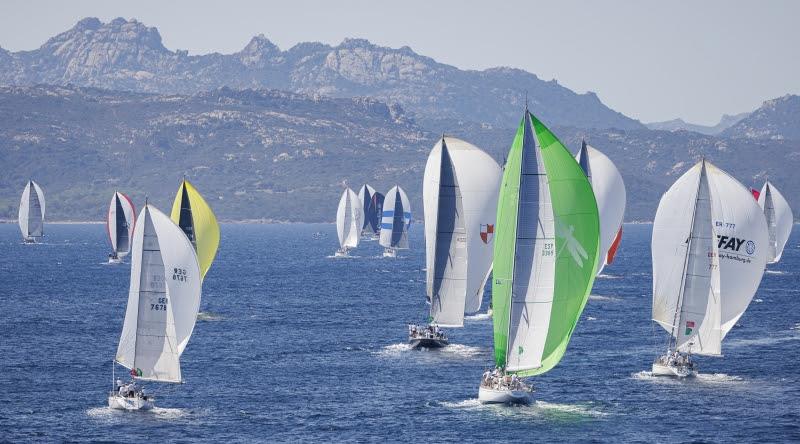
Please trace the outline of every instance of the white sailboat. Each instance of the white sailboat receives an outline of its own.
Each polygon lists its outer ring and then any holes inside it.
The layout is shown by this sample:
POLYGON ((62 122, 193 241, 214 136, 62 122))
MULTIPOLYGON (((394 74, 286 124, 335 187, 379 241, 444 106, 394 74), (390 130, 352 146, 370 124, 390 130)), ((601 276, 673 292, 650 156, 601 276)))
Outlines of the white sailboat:
POLYGON ((576 159, 589 180, 596 198, 600 219, 600 260, 597 273, 599 275, 605 266, 612 263, 621 241, 622 233, 622 226, 626 204, 626 189, 621 174, 613 162, 603 153, 582 141, 582 146, 576 157, 576 159))
POLYGON ((364 214, 362 206, 359 201, 357 194, 348 187, 342 194, 337 211, 337 216, 336 220, 338 237, 340 245, 340 249, 335 253, 335 257, 347 257, 349 250, 358 246, 361 230, 363 226, 364 214))
MULTIPOLYGON (((425 169, 423 187, 426 251, 426 295, 430 308, 429 324, 439 327, 462 327, 464 323, 464 314, 477 312, 481 307, 485 284, 491 269, 493 250, 494 229, 497 212, 497 202, 502 171, 496 161, 486 153, 470 143, 451 137, 442 137, 429 154, 425 169)), ((423 327, 412 326, 410 332, 421 332, 408 337, 412 346, 433 347, 446 344, 446 337, 436 337, 423 327)))
POLYGON ((365 183, 359 190, 358 195, 358 199, 362 206, 364 217, 361 232, 361 236, 372 240, 376 240, 380 230, 380 220, 384 196, 380 193, 376 192, 374 188, 365 183))
POLYGON ((767 258, 767 263, 777 263, 781 259, 784 248, 792 229, 793 221, 793 213, 787 201, 780 192, 771 182, 767 181, 763 186, 758 196, 758 203, 764 213, 766 219, 768 234, 769 247, 767 258))
POLYGON ((385 257, 396 257, 397 250, 409 248, 408 237, 408 232, 411 222, 411 215, 410 202, 406 194, 402 188, 396 185, 386 195, 384 202, 381 221, 379 244, 385 248, 383 255, 385 257))
POLYGON ((760 209, 746 188, 728 174, 706 161, 701 161, 677 180, 661 199, 653 225, 652 244, 653 280, 653 320, 669 332, 667 351, 652 364, 653 375, 685 377, 696 374, 696 367, 691 359, 692 355, 721 356, 721 341, 745 311, 755 293, 762 278, 768 250, 766 225, 760 209))
POLYGON ((183 382, 179 358, 188 343, 194 327, 200 303, 201 291, 201 273, 196 253, 190 241, 179 227, 172 222, 170 218, 152 206, 146 204, 140 215, 133 234, 132 244, 130 286, 125 319, 115 359, 116 363, 130 370, 133 382, 123 385, 118 383, 108 397, 108 406, 113 409, 132 410, 149 409, 154 406, 154 398, 145 394, 142 388, 136 386, 136 381, 149 381, 171 383, 183 382))
POLYGON ((107 215, 107 231, 112 248, 112 252, 109 256, 109 263, 121 263, 123 257, 129 254, 135 223, 135 209, 129 197, 122 193, 115 191, 110 203, 107 215))
POLYGON ((39 239, 44 236, 45 200, 43 191, 37 183, 30 179, 24 189, 21 197, 18 215, 18 223, 25 243, 35 243, 39 239))

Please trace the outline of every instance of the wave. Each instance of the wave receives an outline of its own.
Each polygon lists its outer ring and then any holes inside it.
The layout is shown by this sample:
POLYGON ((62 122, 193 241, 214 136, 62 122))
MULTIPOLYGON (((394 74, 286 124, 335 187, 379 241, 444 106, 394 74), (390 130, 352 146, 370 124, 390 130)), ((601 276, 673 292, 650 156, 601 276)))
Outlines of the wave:
POLYGON ((773 345, 789 341, 800 340, 800 336, 788 335, 790 336, 774 336, 751 339, 731 339, 727 344, 731 347, 739 347, 773 345))
POLYGON ((729 375, 722 373, 698 373, 696 377, 698 381, 706 383, 743 383, 744 379, 741 377, 733 375, 729 375))
POLYGON ((763 299, 757 298, 753 300, 754 302, 758 303, 762 303, 763 301, 763 299))
POLYGON ((588 405, 582 404, 566 404, 550 403, 545 401, 537 400, 535 402, 535 406, 545 411, 552 411, 562 413, 584 416, 598 417, 607 416, 608 414, 588 405))
POLYGON ((613 275, 602 273, 598 275, 597 274, 596 278, 605 279, 620 279, 623 277, 618 275, 613 275))
POLYGON ((199 312, 197 316, 197 320, 200 321, 218 321, 224 319, 223 316, 212 312, 199 312))
POLYGON ((149 411, 134 411, 114 410, 107 406, 103 407, 96 407, 87 409, 86 412, 87 416, 103 419, 109 419, 113 418, 117 415, 131 414, 151 414, 160 419, 164 419, 168 420, 182 418, 193 413, 189 410, 177 408, 171 408, 155 407, 149 411))
POLYGON ((791 327, 790 330, 800 330, 800 323, 796 323, 798 324, 795 324, 795 326, 791 327))
POLYGON ((584 404, 573 404, 553 403, 540 400, 536 400, 526 405, 525 404, 512 406, 500 404, 483 404, 476 398, 472 398, 454 402, 440 402, 441 406, 452 409, 475 410, 493 412, 499 415, 506 416, 526 416, 543 418, 562 419, 575 416, 586 417, 601 417, 609 415, 590 405, 584 404))
POLYGON ((592 295, 590 294, 588 298, 591 300, 596 300, 607 301, 616 302, 621 300, 620 298, 612 296, 596 295, 592 295))
POLYGON ((379 351, 376 354, 380 356, 395 357, 407 352, 412 351, 411 345, 407 343, 398 343, 396 344, 392 344, 385 346, 379 351))
POLYGON ((597 320, 597 318, 596 317, 588 316, 587 315, 587 320, 590 321, 597 320))
POLYGON ((787 274, 785 271, 775 270, 766 270, 767 275, 768 274, 781 275, 787 274))
POLYGON ((740 383, 744 382, 744 379, 738 376, 723 374, 725 373, 698 373, 695 378, 678 378, 666 376, 654 376, 651 371, 641 371, 630 375, 634 379, 662 383, 672 384, 679 383, 690 383, 695 380, 701 383, 719 384, 722 383, 740 383))
POLYGON ((455 355, 459 357, 466 358, 470 358, 484 354, 486 350, 482 348, 474 346, 470 346, 462 344, 451 344, 441 349, 442 352, 455 355))
POLYGON ((477 313, 473 315, 465 315, 464 319, 466 320, 475 321, 492 320, 492 315, 487 312, 488 313, 477 313))

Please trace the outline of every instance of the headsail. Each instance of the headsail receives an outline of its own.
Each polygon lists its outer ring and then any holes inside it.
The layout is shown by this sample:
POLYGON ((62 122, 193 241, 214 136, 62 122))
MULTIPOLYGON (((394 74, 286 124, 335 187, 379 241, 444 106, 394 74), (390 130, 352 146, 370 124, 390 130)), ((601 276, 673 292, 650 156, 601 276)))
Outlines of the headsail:
POLYGON ((42 190, 36 182, 29 180, 24 189, 21 197, 18 215, 18 221, 22 234, 25 239, 30 239, 43 236, 44 232, 45 203, 44 194, 42 190))
POLYGON ((185 348, 193 331, 200 303, 201 291, 201 274, 195 250, 180 228, 165 215, 150 205, 145 205, 134 230, 129 298, 122 332, 115 360, 120 364, 135 371, 140 379, 167 382, 178 382, 182 381, 179 357, 185 348))
POLYGON ((705 160, 696 165, 678 179, 662 198, 654 221, 652 245, 653 263, 653 319, 676 338, 676 345, 679 350, 701 354, 718 355, 721 351, 721 341, 744 312, 756 291, 762 277, 767 253, 767 238, 766 225, 760 209, 748 190, 735 179, 705 160))
POLYGON ((426 289, 427 297, 431 304, 431 319, 437 324, 448 327, 463 326, 464 312, 471 313, 480 310, 485 282, 491 268, 494 230, 501 169, 495 160, 478 148, 459 139, 444 137, 434 147, 429 155, 425 170, 423 192, 425 223, 427 283, 426 289))
POLYGON ((759 206, 762 208, 767 222, 769 247, 767 258, 768 263, 775 263, 780 261, 785 246, 791 232, 794 219, 792 211, 788 203, 784 197, 780 192, 771 182, 767 181, 762 188, 757 197, 759 206))
POLYGON ((498 206, 494 253, 493 290, 495 362, 509 371, 525 376, 544 373, 554 367, 561 359, 589 294, 597 268, 599 245, 599 220, 597 207, 590 183, 581 168, 566 148, 545 126, 526 110, 509 153, 503 176, 498 206))
POLYGON ((184 179, 181 184, 174 200, 171 213, 171 220, 180 227, 195 248, 199 260, 202 279, 206 275, 214 260, 220 242, 220 228, 214 213, 208 204, 198 191, 188 180, 184 179))
POLYGON ((358 195, 358 199, 362 206, 364 217, 361 229, 361 234, 364 235, 368 233, 377 233, 377 229, 379 222, 378 220, 380 216, 377 212, 376 201, 375 197, 376 193, 374 188, 367 184, 364 184, 359 190, 358 195))
POLYGON ((611 263, 618 248, 622 234, 622 225, 626 203, 626 189, 621 175, 612 161, 603 153, 583 141, 581 149, 576 156, 577 160, 590 182, 597 201, 600 220, 600 238, 601 242, 600 251, 601 256, 597 274, 602 272, 604 266, 611 263))
POLYGON ((395 186, 387 193, 384 203, 382 214, 379 244, 387 248, 402 249, 408 249, 408 228, 410 227, 411 219, 410 203, 406 194, 401 187, 395 186))
POLYGON ((342 194, 337 211, 337 216, 336 220, 337 228, 337 234, 341 248, 355 248, 358 246, 361 230, 363 226, 364 215, 362 206, 356 193, 348 187, 342 194))
POLYGON ((136 215, 134 206, 129 197, 124 194, 119 192, 115 192, 111 200, 107 216, 107 232, 114 252, 118 257, 122 257, 128 254, 131 248, 131 241, 135 224, 136 215))

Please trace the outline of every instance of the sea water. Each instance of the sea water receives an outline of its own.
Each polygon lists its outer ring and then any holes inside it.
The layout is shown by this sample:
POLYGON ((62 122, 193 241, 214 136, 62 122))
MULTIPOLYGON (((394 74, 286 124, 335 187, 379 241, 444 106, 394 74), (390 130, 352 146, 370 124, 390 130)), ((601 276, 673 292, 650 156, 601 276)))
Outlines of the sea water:
POLYGON ((158 406, 154 412, 119 412, 106 408, 106 394, 112 384, 112 366, 127 300, 130 265, 107 265, 108 244, 104 225, 48 225, 43 245, 22 245, 16 225, 0 225, 0 441, 61 441, 65 440, 164 441, 421 441, 606 441, 683 442, 799 441, 800 435, 800 253, 796 231, 788 243, 781 263, 770 267, 751 306, 723 343, 724 358, 697 357, 701 376, 681 381, 650 376, 651 361, 666 348, 666 333, 651 322, 650 225, 626 225, 618 259, 598 278, 563 361, 549 373, 531 379, 536 388, 534 404, 518 407, 480 405, 476 398, 481 373, 492 364, 492 324, 488 315, 469 316, 463 329, 448 329, 452 345, 440 351, 412 351, 406 343, 407 323, 426 320, 423 226, 411 226, 411 250, 399 252, 398 258, 384 258, 377 242, 365 241, 347 259, 330 258, 338 246, 333 225, 223 225, 219 254, 205 280, 199 320, 181 362, 185 385, 146 383, 158 406))

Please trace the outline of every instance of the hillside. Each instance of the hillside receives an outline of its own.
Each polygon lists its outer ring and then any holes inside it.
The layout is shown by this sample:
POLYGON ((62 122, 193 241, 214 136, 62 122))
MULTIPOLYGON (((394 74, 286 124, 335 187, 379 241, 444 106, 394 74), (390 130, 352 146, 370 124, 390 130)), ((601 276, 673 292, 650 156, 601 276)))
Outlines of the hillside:
POLYGON ((766 101, 746 118, 740 121, 723 132, 724 137, 738 138, 782 140, 787 139, 800 141, 800 96, 794 95, 786 95, 782 97, 766 101))

